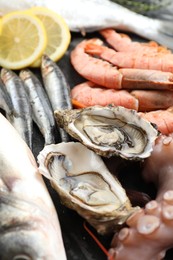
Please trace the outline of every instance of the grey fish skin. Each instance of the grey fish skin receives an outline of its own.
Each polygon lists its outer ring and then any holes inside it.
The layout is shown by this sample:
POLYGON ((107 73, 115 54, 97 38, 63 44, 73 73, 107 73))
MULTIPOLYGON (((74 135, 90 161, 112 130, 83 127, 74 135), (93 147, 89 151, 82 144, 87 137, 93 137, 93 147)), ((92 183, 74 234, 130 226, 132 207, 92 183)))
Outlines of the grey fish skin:
POLYGON ((55 208, 39 171, 34 156, 29 148, 18 133, 6 118, 0 114, 0 198, 0 260, 15 260, 20 259, 31 260, 58 260, 56 259, 66 260, 66 256, 63 243, 59 222, 55 208))
MULTIPOLYGON (((43 55, 42 59, 41 68, 41 72, 44 84, 45 89, 47 93, 51 104, 54 112, 56 110, 72 109, 71 99, 70 94, 70 88, 63 73, 57 64, 50 59, 47 55, 43 55)), ((71 139, 70 138, 66 132, 61 128, 59 128, 60 133, 62 141, 67 142, 71 139)))
POLYGON ((170 21, 166 21, 159 19, 154 19, 134 12, 116 3, 106 0, 49 0, 14 0, 10 2, 5 0, 0 0, 0 13, 7 13, 11 11, 18 10, 26 9, 35 6, 41 6, 46 7, 59 14, 64 18, 68 25, 71 31, 75 31, 84 33, 88 32, 92 32, 98 30, 106 28, 113 28, 134 33, 147 39, 153 40, 173 50, 173 40, 172 42, 173 34, 172 18, 173 16, 173 4, 169 7, 168 8, 171 13, 170 17, 171 17, 170 21))
POLYGON ((51 144, 55 143, 54 133, 55 127, 55 121, 53 111, 50 103, 44 89, 41 84, 40 80, 28 69, 24 69, 26 70, 21 70, 19 74, 20 78, 23 80, 26 91, 28 95, 29 99, 32 109, 32 113, 33 119, 39 128, 41 133, 43 134, 45 141, 45 145, 51 144))
POLYGON ((13 110, 13 106, 9 95, 8 96, 8 92, 7 92, 5 87, 1 79, 0 80, 0 108, 3 109, 8 117, 12 116, 14 112, 13 110))
POLYGON ((8 69, 2 68, 1 71, 1 78, 4 84, 12 102, 12 104, 14 108, 14 115, 9 117, 7 117, 10 122, 19 133, 23 139, 27 143, 30 148, 32 148, 32 138, 33 126, 32 115, 31 106, 28 99, 27 94, 24 87, 24 83, 22 81, 16 73, 8 69))

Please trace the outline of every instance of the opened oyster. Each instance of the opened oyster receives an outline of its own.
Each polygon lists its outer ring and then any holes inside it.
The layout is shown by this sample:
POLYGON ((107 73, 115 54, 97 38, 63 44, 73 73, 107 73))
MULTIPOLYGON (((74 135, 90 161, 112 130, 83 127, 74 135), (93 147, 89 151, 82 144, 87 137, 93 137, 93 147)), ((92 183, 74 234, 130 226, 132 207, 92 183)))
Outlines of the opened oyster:
POLYGON ((129 159, 142 159, 150 156, 151 152, 153 148, 153 144, 158 135, 158 132, 154 126, 148 121, 140 117, 135 110, 131 110, 120 106, 114 107, 109 106, 105 107, 95 106, 87 108, 71 110, 55 111, 55 117, 58 124, 62 127, 74 138, 78 140, 82 143, 89 148, 93 150, 100 155, 108 157, 114 155, 119 155, 124 158, 129 159))
POLYGON ((58 193, 64 205, 76 211, 92 225, 99 233, 103 234, 116 231, 117 227, 124 223, 127 219, 139 207, 133 208, 127 196, 125 191, 117 179, 110 173, 99 155, 96 154, 78 142, 71 142, 67 143, 60 143, 58 144, 45 146, 38 156, 39 172, 49 179, 52 185, 58 193))

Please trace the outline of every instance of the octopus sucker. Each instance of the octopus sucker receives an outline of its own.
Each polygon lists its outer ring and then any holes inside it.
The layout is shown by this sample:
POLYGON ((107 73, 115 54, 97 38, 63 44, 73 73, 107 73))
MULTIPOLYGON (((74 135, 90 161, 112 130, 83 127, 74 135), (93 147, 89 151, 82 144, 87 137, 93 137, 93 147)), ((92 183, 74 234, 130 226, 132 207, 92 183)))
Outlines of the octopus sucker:
POLYGON ((129 217, 126 222, 127 226, 125 231, 122 229, 119 234, 119 237, 116 233, 113 238, 109 252, 113 260, 139 260, 137 259, 146 260, 150 259, 155 260, 162 260, 166 254, 167 250, 173 247, 173 182, 172 178, 173 172, 173 133, 168 136, 160 135, 156 140, 151 156, 146 159, 143 164, 142 175, 146 182, 152 182, 157 188, 156 198, 147 203, 145 207, 136 212, 129 217), (128 236, 124 235, 128 232, 128 236))
POLYGON ((153 215, 154 214, 155 215, 160 214, 160 208, 158 202, 154 200, 151 201, 145 205, 145 212, 148 214, 153 215))

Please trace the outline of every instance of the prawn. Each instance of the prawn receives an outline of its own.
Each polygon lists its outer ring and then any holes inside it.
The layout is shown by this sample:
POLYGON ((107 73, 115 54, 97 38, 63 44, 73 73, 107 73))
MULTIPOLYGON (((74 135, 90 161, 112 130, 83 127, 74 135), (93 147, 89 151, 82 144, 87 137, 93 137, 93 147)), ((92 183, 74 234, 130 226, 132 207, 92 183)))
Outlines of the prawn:
POLYGON ((117 66, 111 64, 107 61, 99 59, 88 54, 85 51, 86 46, 91 43, 101 44, 99 39, 91 39, 89 40, 84 40, 77 45, 71 52, 71 62, 75 70, 84 78, 97 84, 108 88, 121 89, 147 89, 145 88, 152 89, 161 89, 165 90, 165 89, 169 90, 173 89, 173 73, 169 72, 165 72, 156 70, 132 69, 129 68, 125 69, 118 69, 117 66))
POLYGON ((130 37, 128 35, 120 33, 118 33, 113 29, 102 29, 104 30, 100 30, 99 32, 101 35, 106 41, 106 42, 116 50, 118 51, 129 52, 141 52, 146 54, 155 53, 171 53, 171 51, 165 47, 157 44, 155 41, 146 42, 138 42, 132 41, 130 37))
POLYGON ((95 41, 94 39, 93 44, 91 41, 87 44, 85 48, 85 52, 89 54, 98 56, 98 57, 103 59, 120 68, 131 68, 151 70, 157 70, 162 71, 169 72, 173 73, 173 54, 153 53, 148 54, 141 52, 135 51, 137 52, 131 52, 129 51, 127 56, 127 52, 118 52, 111 48, 104 46, 102 41, 95 41))
POLYGON ((97 105, 106 106, 110 104, 116 106, 122 106, 131 109, 138 110, 138 100, 127 91, 126 90, 122 90, 108 89, 102 87, 90 81, 87 81, 77 85, 71 90, 71 94, 72 100, 75 100, 79 102, 78 105, 79 107, 79 104, 83 104, 81 106, 85 107, 97 105))
POLYGON ((173 92, 171 91, 152 90, 134 90, 129 93, 132 95, 138 100, 139 104, 139 106, 138 111, 145 112, 147 112, 157 110, 161 110, 167 109, 172 106, 173 106, 173 92))
POLYGON ((86 81, 86 82, 75 85, 71 91, 71 95, 73 106, 76 108, 82 108, 97 105, 106 106, 110 104, 116 106, 122 106, 127 108, 136 110, 142 112, 147 112, 157 110, 161 110, 167 109, 173 105, 173 91, 147 90, 134 90, 130 92, 126 90, 122 90, 108 89, 98 85, 90 81, 86 81))
POLYGON ((167 135, 173 133, 173 111, 172 107, 165 110, 161 110, 151 111, 147 113, 139 112, 139 115, 144 118, 148 120, 150 122, 156 125, 158 129, 162 134, 167 135))

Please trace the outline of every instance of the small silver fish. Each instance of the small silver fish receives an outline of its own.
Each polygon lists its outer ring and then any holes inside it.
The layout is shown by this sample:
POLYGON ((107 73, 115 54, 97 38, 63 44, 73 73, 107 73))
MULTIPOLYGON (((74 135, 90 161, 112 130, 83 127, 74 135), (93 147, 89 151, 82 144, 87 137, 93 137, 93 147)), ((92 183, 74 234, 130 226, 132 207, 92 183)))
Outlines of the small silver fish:
POLYGON ((14 114, 13 107, 9 94, 8 96, 8 93, 1 79, 0 80, 0 108, 3 109, 8 117, 12 116, 13 112, 14 114))
MULTIPOLYGON (((72 109, 71 99, 70 94, 70 88, 63 73, 57 64, 50 59, 47 55, 43 55, 42 59, 41 68, 41 72, 44 84, 44 86, 48 95, 49 99, 53 109, 53 111, 57 110, 72 109)), ((66 142, 70 139, 67 133, 61 128, 59 128, 62 141, 66 142)))
POLYGON ((19 75, 22 80, 23 80, 25 88, 29 98, 32 109, 32 116, 34 121, 37 125, 39 127, 40 131, 44 137, 45 141, 45 144, 51 144, 55 143, 54 133, 55 127, 55 121, 53 111, 50 103, 44 89, 39 80, 30 70, 26 69, 25 70, 21 70, 19 75))
MULTIPOLYGON (((154 19, 134 12, 116 3, 106 0, 49 0, 15 0, 11 1, 1 0, 0 3, 0 12, 5 13, 9 12, 13 10, 20 10, 29 8, 35 6, 41 6, 46 7, 61 15, 67 23, 71 31, 76 31, 84 33, 94 31, 101 29, 110 27, 118 29, 135 33, 145 38, 157 41, 159 43, 166 46, 171 49, 173 49, 173 31, 172 20, 166 21, 159 19, 154 19)), ((172 10, 173 8, 168 8, 172 10)))
POLYGON ((12 102, 12 104, 14 108, 14 115, 10 117, 8 117, 8 119, 28 145, 31 149, 32 147, 32 134, 33 126, 32 115, 31 106, 24 87, 24 84, 17 74, 10 70, 3 68, 2 67, 1 74, 1 78, 4 84, 12 102))
POLYGON ((37 166, 37 164, 31 151, 14 128, 1 113, 0 115, 0 198, 0 259, 3 260, 23 260, 58 260, 56 259, 66 260, 66 256, 63 243, 61 231, 58 218, 54 206, 37 166))

